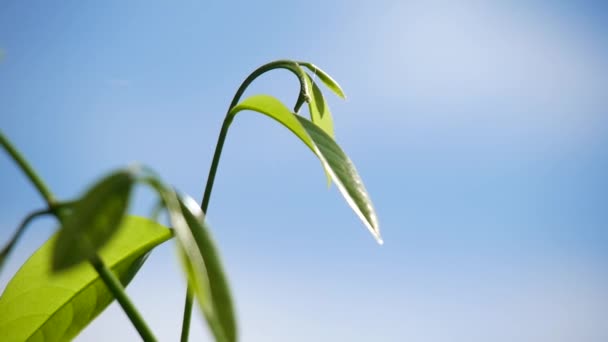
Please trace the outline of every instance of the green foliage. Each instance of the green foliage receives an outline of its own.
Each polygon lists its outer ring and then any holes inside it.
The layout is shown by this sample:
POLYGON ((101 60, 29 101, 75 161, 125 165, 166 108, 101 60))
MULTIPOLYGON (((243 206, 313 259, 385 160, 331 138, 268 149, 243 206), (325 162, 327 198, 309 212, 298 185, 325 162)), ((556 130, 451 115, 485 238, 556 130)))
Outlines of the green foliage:
POLYGON ((184 268, 186 278, 192 286, 202 312, 217 341, 230 342, 237 340, 237 331, 236 322, 232 299, 226 277, 222 267, 218 251, 211 237, 201 209, 189 196, 179 196, 176 192, 155 179, 148 179, 143 180, 153 187, 159 194, 167 211, 178 242, 178 252, 184 268))
POLYGON ((303 117, 297 117, 314 142, 317 149, 317 156, 326 164, 332 178, 337 185, 339 190, 349 205, 364 223, 370 232, 381 245, 383 241, 380 235, 379 226, 376 213, 370 198, 358 173, 354 165, 344 152, 332 138, 320 128, 303 117))
POLYGON ((62 225, 55 243, 52 264, 54 270, 61 270, 66 269, 90 258, 109 240, 118 228, 127 210, 132 186, 135 181, 135 175, 129 170, 121 170, 107 176, 96 184, 71 206, 69 214, 63 216, 62 225))
POLYGON ((244 100, 231 110, 229 115, 234 116, 239 112, 245 110, 255 111, 266 115, 276 120, 295 134, 301 141, 305 143, 320 160, 329 177, 333 180, 349 205, 356 213, 379 243, 382 243, 377 216, 370 198, 356 169, 353 164, 343 151, 332 138, 323 128, 300 116, 292 114, 278 99, 267 95, 255 95, 244 100))
MULTIPOLYGON (((113 296, 95 271, 89 264, 81 263, 59 273, 53 271, 50 261, 54 253, 54 246, 58 238, 57 234, 46 242, 31 256, 10 281, 0 299, 0 334, 2 341, 8 342, 29 341, 63 341, 72 339, 112 302, 113 296)), ((169 229, 142 217, 128 216, 117 228, 114 235, 99 252, 100 256, 119 278, 123 285, 128 284, 142 265, 148 254, 154 247, 171 238, 172 234, 169 229)))
POLYGON ((135 275, 153 248, 175 235, 177 248, 189 289, 185 307, 182 341, 187 341, 193 294, 215 339, 222 342, 238 341, 238 330, 230 287, 216 247, 204 218, 207 208, 224 141, 235 116, 242 111, 254 111, 270 117, 288 129, 318 157, 330 182, 334 182, 346 201, 379 243, 382 243, 377 217, 370 198, 354 165, 335 141, 333 118, 321 90, 315 82, 317 78, 339 97, 345 98, 344 92, 335 80, 322 70, 311 63, 282 60, 263 65, 246 78, 237 91, 224 120, 212 162, 202 203, 200 207, 190 198, 165 185, 156 174, 143 167, 119 170, 104 177, 73 202, 58 202, 40 178, 23 157, 0 132, 0 145, 18 165, 44 198, 48 207, 28 215, 10 241, 0 252, 0 267, 30 221, 39 215, 53 214, 60 223, 60 230, 37 250, 13 277, 0 298, 0 338, 4 341, 65 341, 73 338, 116 298, 144 341, 156 341, 151 332, 123 289, 135 275), (294 110, 290 110, 277 99, 268 95, 253 95, 242 101, 240 97, 256 78, 272 69, 287 69, 298 78, 300 88, 294 110), (127 215, 132 189, 139 182, 154 188, 161 201, 153 218, 162 210, 167 210, 173 231, 148 219, 127 215), (305 101, 308 105, 310 120, 296 114, 305 101))
POLYGON ((333 119, 330 112, 329 107, 326 102, 321 91, 317 85, 308 74, 306 80, 308 85, 311 90, 311 96, 308 102, 311 121, 314 123, 331 137, 334 138, 334 132, 333 119))
POLYGON ((176 236, 180 240, 181 252, 189 280, 193 286, 199 304, 217 340, 231 342, 237 340, 237 334, 236 321, 230 292, 226 276, 221 265, 218 252, 204 222, 204 217, 200 208, 190 197, 180 198, 180 208, 184 216, 189 230, 176 229, 176 236))
POLYGON ((298 64, 307 68, 312 71, 314 75, 318 76, 321 81, 331 90, 338 96, 343 99, 347 99, 345 94, 338 83, 328 74, 324 71, 315 65, 311 63, 305 62, 298 62, 298 64))
POLYGON ((268 95, 254 95, 241 102, 229 112, 229 116, 231 119, 240 112, 246 110, 255 111, 268 116, 275 120, 287 128, 312 150, 315 151, 315 146, 312 140, 308 135, 306 131, 299 122, 296 116, 285 106, 277 99, 268 95))

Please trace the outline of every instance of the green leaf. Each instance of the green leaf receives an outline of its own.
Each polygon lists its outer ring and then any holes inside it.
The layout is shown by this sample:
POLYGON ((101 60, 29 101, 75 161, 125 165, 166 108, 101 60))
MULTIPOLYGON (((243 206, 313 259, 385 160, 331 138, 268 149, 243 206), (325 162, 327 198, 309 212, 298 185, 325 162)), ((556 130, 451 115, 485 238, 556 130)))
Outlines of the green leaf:
POLYGON ((297 116, 298 119, 314 142, 318 150, 317 154, 322 161, 329 166, 327 168, 338 188, 348 204, 359 217, 368 229, 380 244, 383 244, 379 229, 379 225, 374 207, 361 179, 354 165, 345 153, 333 139, 319 127, 301 116, 297 116))
POLYGON ((169 217, 177 238, 179 251, 188 281, 193 287, 198 303, 211 330, 217 341, 224 342, 232 342, 237 340, 237 330, 234 310, 228 282, 221 263, 217 249, 209 233, 209 229, 205 223, 202 211, 190 197, 180 197, 173 190, 168 188, 155 179, 146 179, 145 181, 157 190, 161 196, 169 213, 169 217))
MULTIPOLYGON (((60 273, 55 273, 51 268, 51 260, 57 235, 54 235, 30 257, 10 281, 0 299, 0 334, 3 342, 38 341, 66 341, 72 339, 112 302, 113 297, 95 271, 88 263, 83 263, 60 273)), ((113 270, 124 285, 128 284, 142 265, 148 254, 154 247, 171 238, 172 234, 169 229, 145 218, 133 216, 125 218, 116 233, 100 251, 100 257, 113 270)))
POLYGON ((203 214, 196 202, 189 197, 180 198, 181 210, 190 229, 190 234, 176 234, 182 242, 182 255, 186 256, 188 260, 184 260, 189 280, 193 284, 200 307, 204 311, 217 338, 222 341, 237 341, 237 329, 233 303, 226 275, 223 270, 218 251, 209 233, 209 229, 205 223, 203 214))
POLYGON ((331 90, 338 96, 343 99, 346 99, 346 96, 340 86, 331 76, 321 69, 315 65, 311 63, 305 62, 298 62, 298 64, 307 68, 312 71, 314 75, 318 76, 321 81, 331 90))
POLYGON ((305 143, 311 150, 315 151, 315 145, 304 128, 292 112, 276 98, 268 95, 254 95, 240 102, 239 104, 232 108, 229 114, 231 120, 239 111, 248 110, 255 111, 266 115, 277 121, 287 128, 305 143))
POLYGON ((232 117, 242 110, 253 110, 271 117, 289 129, 314 152, 321 161, 324 168, 334 181, 342 195, 353 210, 380 244, 382 243, 377 217, 372 203, 360 177, 351 161, 333 139, 321 128, 303 117, 293 114, 276 98, 266 95, 256 95, 246 99, 233 108, 230 113, 232 117))
POLYGON ((130 170, 120 170, 104 178, 92 187, 73 205, 69 214, 62 216, 62 226, 55 244, 53 258, 53 270, 59 270, 66 269, 83 261, 94 255, 111 237, 115 232, 126 213, 133 184, 135 180, 135 174, 130 170))
MULTIPOLYGON (((312 97, 311 95, 308 102, 309 112, 311 117, 311 121, 333 138, 334 136, 334 132, 333 119, 330 111, 321 91, 311 77, 307 74, 306 80, 308 88, 312 90, 312 97)), ((332 177, 322 162, 326 176, 328 188, 331 184, 332 177)))
POLYGON ((309 89, 312 89, 312 95, 308 102, 311 121, 321 128, 325 132, 334 139, 334 132, 333 119, 329 107, 326 102, 321 91, 317 85, 308 74, 306 80, 309 89))

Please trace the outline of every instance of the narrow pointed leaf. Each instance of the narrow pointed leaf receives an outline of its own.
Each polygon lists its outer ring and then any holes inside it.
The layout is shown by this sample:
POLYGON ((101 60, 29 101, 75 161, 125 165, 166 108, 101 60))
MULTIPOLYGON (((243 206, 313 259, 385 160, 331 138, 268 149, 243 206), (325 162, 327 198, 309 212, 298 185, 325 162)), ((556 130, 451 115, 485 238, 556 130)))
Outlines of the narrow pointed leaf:
MULTIPOLYGON (((72 339, 112 302, 113 296, 93 268, 85 262, 60 273, 56 273, 50 268, 54 245, 57 238, 57 233, 32 255, 9 282, 0 299, 0 339, 5 342, 40 341, 67 341, 72 339)), ((154 247, 171 238, 171 231, 165 227, 142 217, 130 216, 125 218, 115 234, 99 252, 101 258, 113 270, 124 285, 128 284, 142 265, 148 254, 154 247)))
POLYGON ((217 249, 209 233, 209 229, 204 222, 204 218, 201 210, 191 198, 180 198, 180 206, 192 234, 179 235, 182 240, 182 246, 192 245, 192 241, 186 243, 185 239, 192 239, 196 246, 196 252, 183 250, 183 255, 187 256, 188 260, 184 260, 190 281, 195 285, 196 297, 202 310, 211 311, 204 308, 213 306, 211 321, 217 321, 213 325, 221 327, 222 332, 215 332, 216 336, 222 336, 222 340, 231 342, 237 340, 237 330, 232 298, 230 292, 226 275, 223 269, 217 249))
POLYGON ((175 235, 178 242, 178 249, 188 281, 192 286, 202 312, 216 340, 222 342, 232 342, 237 340, 237 328, 233 304, 227 280, 216 247, 210 236, 208 227, 204 222, 202 211, 191 198, 178 196, 175 192, 154 179, 144 180, 159 192, 167 209, 171 223, 175 231, 175 235))
MULTIPOLYGON (((334 132, 333 119, 330 111, 321 91, 317 85, 308 74, 306 80, 309 89, 312 89, 308 104, 311 121, 315 124, 334 139, 334 132)), ((327 179, 328 188, 331 184, 331 175, 325 167, 324 168, 327 179)))
POLYGON ((359 175, 351 161, 333 139, 318 126, 303 117, 293 114, 276 98, 266 95, 256 95, 246 99, 238 105, 229 113, 233 116, 243 110, 253 110, 271 117, 289 129, 317 155, 324 167, 336 184, 339 190, 349 205, 359 217, 378 242, 382 244, 377 217, 372 203, 359 175))
POLYGON ((62 215, 62 226, 55 244, 53 256, 53 269, 58 270, 65 269, 86 260, 97 252, 111 237, 119 226, 127 211, 131 190, 135 180, 134 174, 128 170, 121 170, 104 178, 88 190, 79 200, 75 202, 69 215, 62 215))
POLYGON ((345 153, 330 136, 317 126, 303 117, 297 116, 298 119, 314 142, 319 152, 317 155, 328 165, 328 169, 339 190, 349 205, 356 213, 379 243, 382 244, 377 217, 374 207, 361 179, 354 165, 345 153))
POLYGON ((280 123, 287 128, 293 133, 312 150, 315 151, 315 145, 304 128, 293 113, 276 98, 268 95, 254 95, 242 101, 231 110, 229 114, 233 117, 241 111, 246 110, 255 111, 267 115, 280 123))
POLYGON ((312 122, 318 126, 331 137, 334 138, 334 130, 333 119, 329 107, 326 102, 321 91, 317 85, 308 74, 307 77, 307 83, 309 88, 312 89, 311 93, 312 95, 308 103, 309 105, 309 110, 312 122))
POLYGON ((315 65, 311 63, 305 62, 298 62, 298 64, 307 68, 315 75, 331 90, 338 96, 343 99, 346 99, 346 96, 339 84, 328 74, 324 71, 315 65))

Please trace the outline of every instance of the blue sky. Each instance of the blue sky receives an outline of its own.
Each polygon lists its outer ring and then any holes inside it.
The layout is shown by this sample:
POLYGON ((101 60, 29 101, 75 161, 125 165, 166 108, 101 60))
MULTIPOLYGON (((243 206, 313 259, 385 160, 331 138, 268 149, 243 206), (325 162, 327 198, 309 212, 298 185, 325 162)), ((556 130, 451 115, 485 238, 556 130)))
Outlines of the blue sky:
MULTIPOLYGON (((327 94, 336 122, 337 139, 356 164, 377 207, 385 244, 379 247, 334 189, 327 190, 323 172, 312 154, 285 129, 265 117, 249 113, 240 115, 230 130, 208 214, 234 290, 243 341, 324 340, 371 341, 608 341, 608 211, 605 207, 608 191, 608 74, 607 7, 598 2, 428 2, 378 1, 360 4, 344 1, 210 3, 200 2, 107 2, 103 5, 5 1, 0 4, 0 48, 5 53, 0 65, 0 129, 21 149, 60 198, 73 198, 104 172, 137 161, 149 165, 180 190, 200 199, 222 117, 238 85, 256 66, 278 58, 310 60, 338 79, 349 97, 345 102, 327 94)), ((184 283, 169 243, 155 252, 128 289, 160 340, 177 340, 181 320, 184 283)), ((5 155, 0 155, 0 240, 6 241, 23 216, 44 203, 5 155)), ((115 304, 78 337, 80 341, 134 340, 138 336, 115 304)), ((22 240, 0 279, 1 289, 30 253, 52 233, 55 223, 49 219, 36 222, 22 240)), ((277 71, 258 80, 248 93, 272 93, 291 106, 298 84, 289 73, 277 71)), ((145 215, 151 203, 150 193, 141 190, 132 206, 133 212, 145 215)), ((194 326, 192 341, 209 338, 201 319, 194 326)))

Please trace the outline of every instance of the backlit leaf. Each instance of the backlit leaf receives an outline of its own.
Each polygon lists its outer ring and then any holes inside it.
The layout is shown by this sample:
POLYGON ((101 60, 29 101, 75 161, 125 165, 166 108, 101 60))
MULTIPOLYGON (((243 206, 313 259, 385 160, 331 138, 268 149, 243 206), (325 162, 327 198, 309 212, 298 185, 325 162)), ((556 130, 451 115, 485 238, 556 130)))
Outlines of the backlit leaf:
POLYGON ((267 115, 280 123, 291 131, 312 150, 315 151, 315 146, 308 134, 295 115, 284 105, 277 98, 267 95, 254 95, 240 102, 239 104, 232 108, 229 114, 231 118, 241 111, 246 110, 255 111, 267 115))
POLYGON ((377 217, 371 201, 361 179, 352 162, 332 138, 321 128, 303 117, 293 114, 276 98, 266 95, 255 95, 246 99, 233 108, 229 115, 233 116, 243 110, 251 110, 267 115, 279 122, 290 130, 315 153, 322 163, 326 172, 331 176, 346 201, 359 217, 378 242, 382 244, 377 217))
POLYGON ((204 222, 204 218, 201 209, 190 197, 180 199, 181 208, 187 223, 190 228, 190 234, 178 235, 184 247, 183 255, 187 257, 185 261, 189 279, 194 286, 199 304, 204 311, 208 311, 209 320, 214 321, 214 326, 221 327, 223 333, 215 332, 216 337, 222 335, 224 341, 237 341, 236 323, 232 300, 226 276, 223 270, 217 249, 209 233, 209 229, 204 222), (185 246, 192 246, 192 241, 186 243, 185 239, 192 239, 196 245, 196 249, 187 251, 185 246), (210 305, 214 308, 209 310, 210 305))
POLYGON ((301 116, 297 116, 298 119, 314 142, 318 150, 317 155, 328 165, 327 169, 330 173, 339 190, 349 205, 356 213, 379 243, 382 244, 377 217, 374 207, 361 179, 354 165, 345 153, 333 139, 319 127, 301 116))
MULTIPOLYGON (((112 302, 113 296, 91 265, 87 263, 82 263, 63 272, 55 273, 51 268, 51 261, 56 234, 32 255, 9 282, 0 299, 0 340, 7 342, 38 341, 50 342, 71 340, 112 302)), ((101 258, 107 266, 111 268, 124 285, 128 284, 142 265, 148 254, 154 247, 171 238, 172 234, 168 228, 142 217, 127 216, 113 236, 99 252, 101 258)))
POLYGON ((309 69, 315 75, 331 90, 338 96, 343 99, 346 99, 346 96, 340 86, 331 76, 321 69, 315 65, 311 63, 305 62, 298 62, 298 64, 309 69))
MULTIPOLYGON (((311 117, 311 121, 314 123, 330 136, 334 138, 334 132, 333 119, 330 111, 321 91, 308 74, 306 80, 309 89, 311 89, 311 95, 308 102, 309 112, 311 117)), ((331 175, 324 166, 328 186, 331 186, 331 175)))
POLYGON ((317 85, 308 74, 307 76, 307 82, 309 89, 313 89, 311 90, 312 95, 308 103, 309 105, 309 110, 311 117, 311 121, 318 126, 330 136, 334 139, 334 132, 333 119, 329 107, 326 102, 321 91, 317 85))
POLYGON ((222 342, 232 342, 237 340, 237 328, 233 304, 227 280, 219 256, 217 249, 210 235, 208 226, 204 222, 202 210, 190 197, 180 197, 171 189, 165 186, 155 179, 146 179, 145 181, 157 190, 161 196, 166 207, 178 242, 178 249, 188 281, 192 287, 202 312, 216 340, 222 342))
POLYGON ((53 256, 53 269, 60 270, 68 268, 87 259, 96 253, 111 237, 115 232, 126 213, 129 201, 131 190, 135 180, 134 174, 129 170, 122 170, 111 174, 94 185, 78 200, 74 203, 69 214, 62 216, 62 225, 55 244, 53 256))

